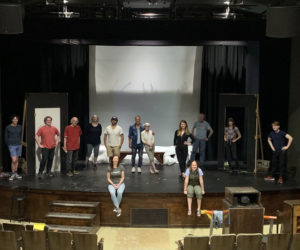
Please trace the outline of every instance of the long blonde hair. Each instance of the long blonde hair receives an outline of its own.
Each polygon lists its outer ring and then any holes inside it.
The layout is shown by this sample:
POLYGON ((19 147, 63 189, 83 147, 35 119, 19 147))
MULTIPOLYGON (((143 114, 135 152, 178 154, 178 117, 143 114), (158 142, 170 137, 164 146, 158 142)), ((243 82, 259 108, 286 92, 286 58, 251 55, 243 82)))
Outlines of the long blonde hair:
POLYGON ((188 135, 190 134, 190 131, 189 131, 187 122, 185 120, 181 120, 179 124, 179 128, 177 132, 177 135, 180 136, 181 134, 181 123, 184 123, 186 126, 185 130, 185 134, 188 135))

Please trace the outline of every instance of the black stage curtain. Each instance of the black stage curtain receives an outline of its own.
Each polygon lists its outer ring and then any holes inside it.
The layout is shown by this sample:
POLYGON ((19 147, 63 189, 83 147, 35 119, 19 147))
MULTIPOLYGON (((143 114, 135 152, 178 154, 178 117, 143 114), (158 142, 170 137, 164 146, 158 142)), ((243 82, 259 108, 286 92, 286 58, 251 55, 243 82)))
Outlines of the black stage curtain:
POLYGON ((206 119, 210 124, 214 130, 214 134, 207 145, 207 160, 213 160, 217 159, 217 140, 218 136, 224 136, 222 135, 218 135, 217 127, 218 117, 219 93, 245 93, 246 69, 247 46, 237 46, 209 45, 203 47, 203 57, 201 89, 200 110, 206 114, 206 119))
MULTIPOLYGON (((14 42, 16 43, 8 43, 1 47, 0 56, 2 92, 1 100, 3 109, 2 118, 3 129, 10 122, 8 118, 11 114, 19 114, 22 118, 24 100, 26 92, 67 92, 69 95, 69 119, 73 116, 79 117, 80 125, 84 130, 89 120, 89 50, 88 46, 42 44, 25 44, 14 42)), ((8 149, 4 146, 4 167, 6 171, 10 169, 8 149)), ((82 149, 79 156, 83 157, 83 151, 82 149)))

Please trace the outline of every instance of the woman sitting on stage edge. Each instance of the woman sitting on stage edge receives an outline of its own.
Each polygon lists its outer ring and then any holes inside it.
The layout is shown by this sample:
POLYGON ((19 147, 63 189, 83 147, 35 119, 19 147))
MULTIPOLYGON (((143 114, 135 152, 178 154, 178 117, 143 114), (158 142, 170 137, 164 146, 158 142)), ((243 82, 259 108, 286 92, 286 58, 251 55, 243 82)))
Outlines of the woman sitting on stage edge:
POLYGON ((107 181, 109 182, 108 189, 111 195, 111 198, 115 207, 113 210, 116 214, 117 217, 121 216, 121 211, 120 206, 119 208, 122 199, 122 195, 124 191, 125 187, 124 181, 125 177, 124 168, 122 165, 119 165, 119 158, 118 156, 114 156, 107 170, 107 181))
POLYGON ((188 215, 192 215, 192 200, 195 192, 197 200, 197 216, 200 217, 201 215, 201 203, 202 197, 205 193, 204 188, 203 173, 201 169, 199 168, 198 163, 197 161, 192 161, 189 168, 187 168, 185 173, 184 192, 187 196, 188 210, 188 215))

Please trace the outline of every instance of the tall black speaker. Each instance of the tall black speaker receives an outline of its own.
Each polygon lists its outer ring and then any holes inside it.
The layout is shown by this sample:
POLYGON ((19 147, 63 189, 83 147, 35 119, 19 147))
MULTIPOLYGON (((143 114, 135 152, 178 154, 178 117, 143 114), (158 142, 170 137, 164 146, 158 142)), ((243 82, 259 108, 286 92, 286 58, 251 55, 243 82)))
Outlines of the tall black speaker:
POLYGON ((0 1, 0 34, 18 34, 23 33, 23 8, 22 4, 18 3, 1 3, 0 1))
POLYGON ((273 6, 268 8, 267 13, 267 17, 266 36, 270 37, 279 38, 287 38, 296 36, 300 34, 300 6, 273 6))

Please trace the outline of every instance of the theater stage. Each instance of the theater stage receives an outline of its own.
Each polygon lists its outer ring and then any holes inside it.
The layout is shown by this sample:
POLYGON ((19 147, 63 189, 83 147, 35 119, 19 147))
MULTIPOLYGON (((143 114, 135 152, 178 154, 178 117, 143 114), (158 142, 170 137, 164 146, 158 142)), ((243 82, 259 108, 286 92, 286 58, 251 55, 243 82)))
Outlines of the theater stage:
MULTIPOLYGON (((132 175, 130 166, 126 166, 125 181, 126 188, 124 193, 122 206, 123 212, 121 218, 116 218, 112 211, 112 204, 107 189, 106 172, 108 164, 103 164, 96 167, 97 168, 90 167, 81 171, 79 175, 69 177, 59 174, 52 178, 46 177, 41 180, 33 176, 27 176, 22 180, 17 180, 11 183, 6 179, 0 179, 0 198, 1 202, 0 211, 0 218, 9 218, 11 196, 13 191, 12 187, 16 186, 24 186, 28 187, 27 196, 27 212, 31 221, 44 221, 44 216, 49 210, 49 205, 52 201, 57 200, 100 201, 100 216, 101 225, 131 226, 130 208, 168 208, 168 226, 201 226, 208 225, 209 221, 203 215, 200 220, 193 215, 188 217, 186 215, 186 198, 183 192, 183 183, 179 178, 179 167, 176 165, 159 167, 161 173, 153 175, 149 173, 149 166, 143 166, 141 174, 136 173, 132 175)), ((218 210, 222 209, 222 200, 224 197, 224 188, 228 186, 251 186, 262 192, 262 203, 265 208, 268 215, 275 214, 276 209, 281 209, 284 200, 293 199, 300 199, 300 181, 293 179, 286 180, 282 185, 275 183, 266 183, 263 179, 264 175, 259 174, 255 175, 231 175, 228 173, 216 170, 208 170, 204 168, 205 195, 202 208, 210 210, 218 210)))

